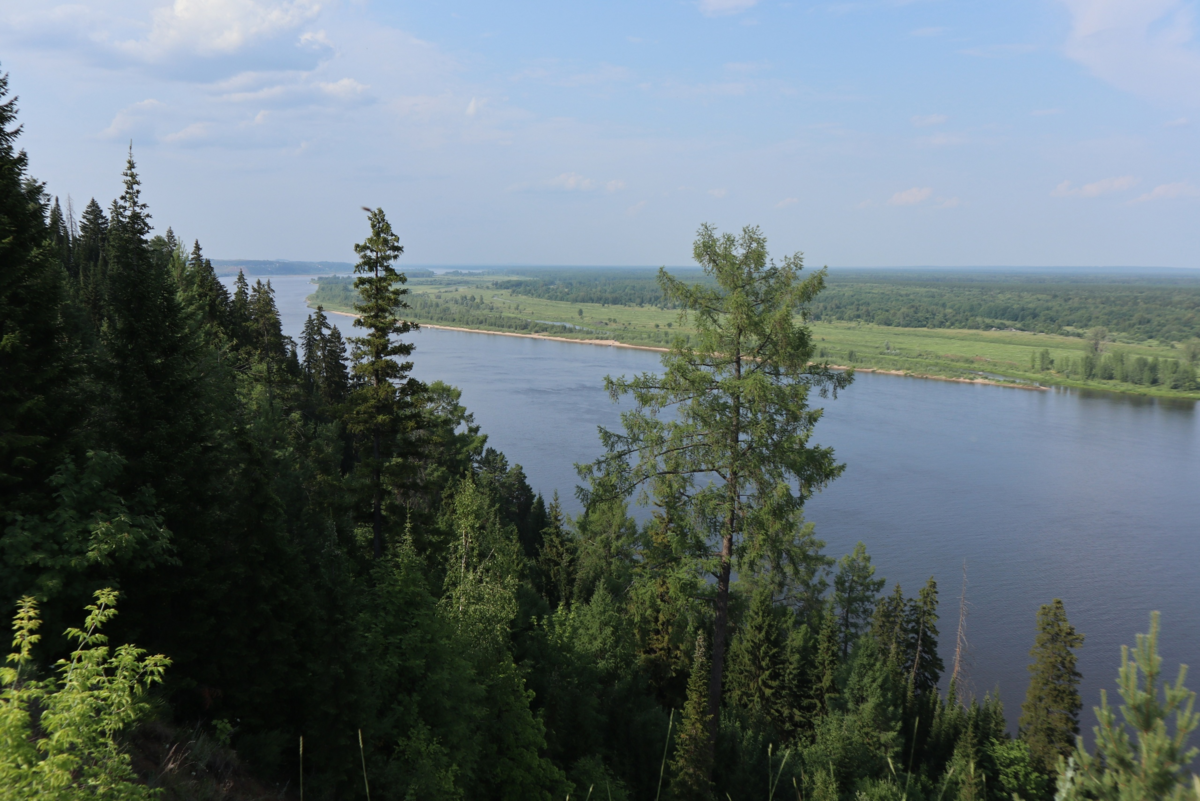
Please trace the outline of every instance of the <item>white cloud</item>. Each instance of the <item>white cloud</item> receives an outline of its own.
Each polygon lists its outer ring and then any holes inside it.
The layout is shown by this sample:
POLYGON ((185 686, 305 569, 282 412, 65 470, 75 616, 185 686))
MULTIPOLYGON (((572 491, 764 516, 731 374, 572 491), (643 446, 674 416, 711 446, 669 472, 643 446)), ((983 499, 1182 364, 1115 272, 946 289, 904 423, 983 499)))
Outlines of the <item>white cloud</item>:
POLYGON ((757 5, 758 0, 699 0, 699 9, 704 15, 712 17, 729 15, 744 12, 757 5))
POLYGON ((961 205, 961 201, 956 195, 955 197, 945 198, 938 198, 935 205, 938 208, 944 209, 955 208, 961 205))
POLYGON ((1164 123, 1164 127, 1183 127, 1189 125, 1189 121, 1187 117, 1183 117, 1164 123))
POLYGON ((932 194, 932 188, 926 187, 923 188, 916 187, 896 193, 888 200, 888 205, 899 206, 904 206, 920 204, 929 198, 932 194))
POLYGON ((477 113, 480 106, 476 98, 472 97, 467 107, 465 112, 467 116, 473 116, 477 113))
POLYGON ((626 214, 629 216, 634 216, 641 212, 647 205, 647 200, 642 200, 626 209, 626 214))
POLYGON ((1071 14, 1072 26, 1063 50, 1068 57, 1084 65, 1096 76, 1125 91, 1168 103, 1200 104, 1200 49, 1197 45, 1194 24, 1195 4, 1184 0, 1061 0, 1071 14))
POLYGON ((713 189, 708 190, 708 194, 716 198, 721 198, 725 197, 727 193, 727 189, 723 188, 713 189))
POLYGON ((1186 182, 1175 183, 1159 185, 1149 192, 1142 195, 1135 199, 1132 203, 1139 203, 1153 200, 1166 199, 1175 199, 1185 197, 1194 197, 1200 194, 1196 187, 1186 182))
POLYGON ((612 180, 605 183, 605 190, 611 193, 618 191, 625 187, 625 181, 618 179, 612 180))
POLYGON ((778 202, 775 206, 777 208, 782 208, 799 203, 798 198, 792 197, 788 197, 778 202))
MULTIPOLYGON (((126 51, 155 61, 179 51, 203 55, 229 54, 241 49, 252 41, 294 29, 317 15, 321 7, 315 0, 175 0, 174 4, 153 10, 151 28, 145 39, 122 42, 119 46, 126 51)), ((319 43, 323 34, 314 34, 302 43, 310 45, 319 43)))
POLYGON ((1056 197, 1076 197, 1093 198, 1106 194, 1128 190, 1138 182, 1134 176, 1120 176, 1122 177, 1109 178, 1084 185, 1080 187, 1072 187, 1070 180, 1063 181, 1050 193, 1056 197))
POLYGON ((919 115, 911 117, 911 123, 917 127, 924 127, 943 124, 949 119, 945 114, 932 114, 923 116, 919 115))
POLYGON ((344 78, 334 82, 321 82, 318 84, 324 92, 335 97, 345 99, 355 97, 360 95, 369 87, 351 78, 344 78))

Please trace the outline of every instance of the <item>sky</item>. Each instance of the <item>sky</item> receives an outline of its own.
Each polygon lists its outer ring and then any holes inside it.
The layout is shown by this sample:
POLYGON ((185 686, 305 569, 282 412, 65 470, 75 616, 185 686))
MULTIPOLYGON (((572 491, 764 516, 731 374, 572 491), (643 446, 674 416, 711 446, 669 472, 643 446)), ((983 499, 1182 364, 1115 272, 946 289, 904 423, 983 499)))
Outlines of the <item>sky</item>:
POLYGON ((0 63, 18 100, 32 174, 78 213, 91 196, 105 206, 117 195, 130 142, 156 228, 199 240, 210 258, 354 261, 352 246, 369 233, 363 206, 384 208, 414 265, 686 265, 701 222, 732 232, 758 224, 777 256, 802 250, 809 266, 1135 266, 1200 268, 1200 43, 1197 0, 847 0, 835 2, 732 0, 366 2, 362 0, 95 0, 84 4, 0 0, 0 63))

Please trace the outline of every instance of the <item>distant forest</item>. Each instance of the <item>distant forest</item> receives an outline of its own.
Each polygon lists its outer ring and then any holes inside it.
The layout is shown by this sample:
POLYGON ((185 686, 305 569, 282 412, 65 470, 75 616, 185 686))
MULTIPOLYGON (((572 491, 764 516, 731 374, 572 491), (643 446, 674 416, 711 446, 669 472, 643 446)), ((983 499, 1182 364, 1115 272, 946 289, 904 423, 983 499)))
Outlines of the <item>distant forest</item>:
MULTIPOLYGON (((825 289, 808 308, 809 320, 858 321, 893 327, 984 329, 993 328, 1080 335, 1097 326, 1139 341, 1180 342, 1200 336, 1200 275, 1048 272, 1008 272, 877 270, 834 270, 830 272, 825 289)), ((669 307, 651 269, 564 269, 522 269, 521 277, 497 278, 492 286, 526 296, 577 303, 669 307)), ((684 271, 673 271, 686 278, 702 278, 684 271)))

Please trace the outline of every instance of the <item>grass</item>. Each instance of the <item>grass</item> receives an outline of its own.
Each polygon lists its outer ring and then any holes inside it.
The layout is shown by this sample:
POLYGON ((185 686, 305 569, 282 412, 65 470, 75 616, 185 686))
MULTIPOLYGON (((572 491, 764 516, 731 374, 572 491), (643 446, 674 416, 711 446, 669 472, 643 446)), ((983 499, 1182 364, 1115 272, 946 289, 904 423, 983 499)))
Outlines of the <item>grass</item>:
MULTIPOLYGON (((936 378, 1066 386, 1171 398, 1200 399, 1200 392, 1101 380, 1088 380, 1031 368, 1031 360, 1045 348, 1060 365, 1064 359, 1079 359, 1087 353, 1087 342, 1078 337, 1015 331, 899 328, 852 322, 810 322, 820 358, 836 365, 936 378)), ((578 340, 610 340, 643 347, 668 347, 674 335, 693 333, 690 326, 680 325, 678 312, 655 307, 572 303, 528 297, 492 288, 493 276, 454 275, 411 279, 408 284, 416 308, 412 317, 417 323, 449 326, 483 331, 532 332, 578 340), (468 314, 487 323, 461 321, 468 314)), ((1172 346, 1151 342, 1122 342, 1119 338, 1105 347, 1124 351, 1128 357, 1179 359, 1184 355, 1172 346)), ((325 303, 328 310, 350 312, 349 304, 325 303)))

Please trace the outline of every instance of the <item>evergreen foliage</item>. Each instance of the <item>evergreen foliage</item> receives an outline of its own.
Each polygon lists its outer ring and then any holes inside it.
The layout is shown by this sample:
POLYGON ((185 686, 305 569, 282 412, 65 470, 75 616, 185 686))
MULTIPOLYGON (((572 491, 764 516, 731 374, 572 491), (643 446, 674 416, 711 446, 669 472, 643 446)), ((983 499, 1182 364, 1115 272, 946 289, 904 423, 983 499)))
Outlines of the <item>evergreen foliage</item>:
POLYGON ((694 542, 687 547, 696 569, 710 571, 715 577, 712 671, 709 693, 710 741, 715 741, 723 684, 733 564, 788 564, 778 555, 792 551, 803 530, 799 514, 805 498, 841 473, 830 449, 811 446, 808 441, 821 412, 807 408, 809 391, 834 392, 848 384, 852 376, 810 363, 815 349, 807 328, 796 324, 794 315, 821 290, 824 273, 800 281, 801 255, 788 256, 778 265, 768 257, 765 238, 757 228, 747 227, 738 238, 703 225, 694 244, 694 257, 716 285, 687 285, 660 269, 659 280, 665 295, 681 307, 681 320, 691 318, 699 332, 692 342, 677 338, 663 358, 664 374, 605 380, 613 400, 631 394, 637 407, 622 414, 623 434, 601 429, 601 441, 608 454, 580 472, 593 483, 585 498, 624 498, 640 487, 642 500, 648 500, 647 487, 663 502, 682 497, 694 542), (718 548, 715 554, 700 556, 709 540, 718 548))
POLYGON ((1200 725, 1200 716, 1194 709, 1196 693, 1185 688, 1186 666, 1181 666, 1174 684, 1164 683, 1160 694, 1159 683, 1162 673, 1162 661, 1158 653, 1159 614, 1151 613, 1150 629, 1147 634, 1138 634, 1132 654, 1128 646, 1123 646, 1118 682, 1118 691, 1124 703, 1121 707, 1123 720, 1119 721, 1102 690, 1100 707, 1096 708, 1097 724, 1094 728, 1094 752, 1089 753, 1080 739, 1069 761, 1059 760, 1056 800, 1071 801, 1078 799, 1096 799, 1100 801, 1132 801, 1136 799, 1200 799, 1200 779, 1186 771, 1200 752, 1200 748, 1188 746, 1189 735, 1200 725))
POLYGON ((1079 730, 1079 714, 1082 707, 1078 687, 1081 676, 1076 667, 1077 658, 1075 652, 1083 643, 1084 637, 1069 624, 1061 599, 1054 599, 1052 603, 1040 607, 1037 617, 1037 636, 1030 655, 1035 660, 1029 667, 1031 678, 1020 720, 1021 737, 1028 744, 1032 756, 1044 772, 1050 772, 1060 759, 1072 755, 1079 730))
POLYGON ((421 390, 420 382, 408 377, 412 362, 397 362, 393 357, 409 358, 414 346, 393 339, 415 329, 415 325, 399 318, 397 314, 406 307, 402 297, 408 292, 402 286, 406 279, 392 266, 404 251, 382 209, 367 210, 371 235, 354 249, 361 259, 355 266, 356 279, 354 285, 363 300, 354 306, 358 315, 353 324, 368 331, 363 337, 352 338, 355 385, 346 424, 350 432, 370 439, 370 452, 361 455, 361 463, 369 473, 371 500, 372 551, 376 560, 383 556, 383 471, 389 455, 384 442, 395 439, 412 396, 421 390))

